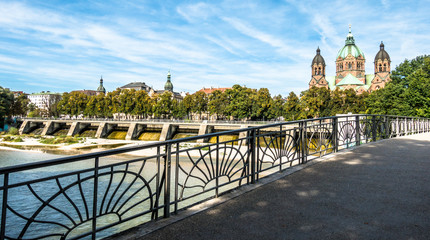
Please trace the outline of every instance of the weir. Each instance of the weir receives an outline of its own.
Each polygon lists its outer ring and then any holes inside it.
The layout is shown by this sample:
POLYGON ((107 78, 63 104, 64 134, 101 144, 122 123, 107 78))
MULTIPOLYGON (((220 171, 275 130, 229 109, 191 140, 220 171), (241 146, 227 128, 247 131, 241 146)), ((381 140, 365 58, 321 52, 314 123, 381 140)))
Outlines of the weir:
MULTIPOLYGON (((21 124, 19 134, 28 134, 38 129, 40 135, 59 135, 55 133, 61 131, 61 135, 73 136, 78 135, 86 137, 133 140, 156 141, 162 141, 176 139, 225 131, 241 129, 253 126, 259 126, 259 124, 248 124, 208 123, 189 123, 169 122, 163 123, 139 121, 138 122, 128 121, 100 121, 78 120, 53 120, 31 119, 25 119, 21 124)), ((210 142, 211 138, 197 139, 197 143, 203 143, 210 142)), ((232 136, 228 139, 232 140, 246 136, 241 133, 242 135, 232 136)), ((268 129, 264 131, 276 131, 279 129, 268 129)))

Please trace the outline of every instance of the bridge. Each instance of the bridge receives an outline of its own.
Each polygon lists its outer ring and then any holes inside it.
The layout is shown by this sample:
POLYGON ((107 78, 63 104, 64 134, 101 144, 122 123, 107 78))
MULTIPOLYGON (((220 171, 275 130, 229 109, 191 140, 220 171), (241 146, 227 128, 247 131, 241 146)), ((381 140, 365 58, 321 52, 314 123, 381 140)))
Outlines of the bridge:
POLYGON ((174 224, 164 228, 163 232, 156 232, 144 238, 155 238, 189 236, 201 219, 206 218, 197 234, 205 236, 223 228, 219 221, 225 221, 230 227, 223 230, 227 235, 213 235, 223 238, 235 230, 238 238, 249 236, 272 236, 282 238, 293 229, 298 229, 297 236, 320 236, 354 238, 364 238, 358 234, 361 228, 369 228, 377 233, 380 228, 389 233, 390 229, 406 223, 411 237, 419 231, 428 235, 428 213, 428 193, 425 187, 427 182, 420 177, 427 176, 428 163, 420 157, 427 149, 425 142, 405 141, 405 137, 416 136, 430 132, 430 119, 377 115, 350 115, 272 124, 146 144, 10 167, 0 168, 1 224, 0 239, 45 238, 64 239, 136 237, 140 237, 139 233, 158 228, 156 224, 175 220, 190 209, 245 191, 250 191, 224 204, 186 219, 193 227, 174 224), (412 213, 403 221, 393 209, 398 209, 402 213, 420 210, 424 215, 412 213), (216 142, 191 145, 188 142, 213 137, 216 142), (233 134, 243 137, 231 140, 222 140, 222 136, 233 134), (276 177, 280 179, 252 191, 248 189, 271 181, 276 177), (139 151, 153 149, 153 155, 143 157, 139 151), (344 228, 344 232, 334 232, 327 226, 344 228), (322 164, 314 164, 329 156, 335 156, 322 164), (317 231, 321 229, 320 235, 305 235, 317 231), (389 193, 393 193, 395 201, 391 202, 389 193), (296 173, 282 178, 278 177, 292 172, 296 173), (382 222, 384 213, 389 220, 382 222), (352 154, 344 151, 353 148, 352 154), (415 216, 418 222, 410 223, 415 216), (273 235, 263 235, 272 230, 273 235), (301 172, 296 171, 310 165, 301 172), (382 152, 386 146, 389 152, 382 152), (357 225, 360 220, 364 225, 357 225))

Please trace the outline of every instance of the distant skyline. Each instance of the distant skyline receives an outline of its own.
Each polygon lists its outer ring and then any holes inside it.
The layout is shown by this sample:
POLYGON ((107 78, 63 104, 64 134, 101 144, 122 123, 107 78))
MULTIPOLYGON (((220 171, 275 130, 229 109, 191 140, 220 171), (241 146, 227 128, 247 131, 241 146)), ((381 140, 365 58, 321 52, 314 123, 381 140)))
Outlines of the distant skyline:
POLYGON ((418 1, 297 1, 293 0, 275 1, 115 1, 108 0, 82 1, 39 0, 16 1, 0 0, 0 86, 28 93, 44 91, 63 92, 86 89, 96 90, 102 74, 106 90, 111 91, 132 81, 144 82, 156 89, 163 89, 168 71, 171 70, 174 92, 184 91, 192 93, 204 87, 230 87, 236 83, 252 88, 268 88, 273 96, 279 94, 285 97, 293 90, 296 94, 307 89, 311 76, 310 66, 318 46, 327 66, 326 76, 335 76, 335 59, 337 52, 343 47, 350 23, 356 44, 365 53, 367 74, 373 73, 373 61, 382 40, 385 45, 385 50, 390 54, 392 70, 406 59, 412 59, 419 55, 430 54, 430 23, 428 15, 430 11, 430 0, 418 1))

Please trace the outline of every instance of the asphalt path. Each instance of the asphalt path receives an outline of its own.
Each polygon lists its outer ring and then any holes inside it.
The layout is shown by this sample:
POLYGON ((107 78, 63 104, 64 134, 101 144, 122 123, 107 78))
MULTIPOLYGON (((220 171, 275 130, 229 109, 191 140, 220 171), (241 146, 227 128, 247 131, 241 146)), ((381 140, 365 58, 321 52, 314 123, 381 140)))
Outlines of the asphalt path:
POLYGON ((221 204, 188 217, 143 236, 135 235, 127 235, 128 239, 143 239, 147 240, 158 239, 430 239, 430 133, 385 140, 361 146, 354 149, 339 153, 330 158, 231 199, 221 204))

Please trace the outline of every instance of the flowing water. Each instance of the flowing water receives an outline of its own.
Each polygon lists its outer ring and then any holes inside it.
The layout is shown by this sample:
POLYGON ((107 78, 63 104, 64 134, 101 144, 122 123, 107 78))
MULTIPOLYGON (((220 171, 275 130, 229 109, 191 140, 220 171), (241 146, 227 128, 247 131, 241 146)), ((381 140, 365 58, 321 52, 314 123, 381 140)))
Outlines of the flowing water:
POLYGON ((159 141, 161 134, 161 132, 143 132, 139 137, 138 139, 144 141, 159 141))
POLYGON ((125 140, 127 133, 126 131, 120 131, 114 130, 116 131, 112 131, 108 136, 107 139, 108 139, 125 140))
MULTIPOLYGON (((85 221, 86 218, 91 217, 93 181, 90 179, 82 183, 83 196, 76 185, 68 189, 69 197, 76 204, 80 211, 70 211, 74 209, 65 197, 60 195, 52 201, 51 205, 60 209, 76 221, 78 219, 77 224, 67 237, 76 236, 91 229, 91 221, 85 221), (84 219, 79 221, 77 212, 81 214, 84 219), (88 205, 88 212, 84 211, 86 201, 88 205)), ((47 177, 54 176, 72 171, 77 171, 94 168, 94 160, 86 160, 77 162, 69 163, 11 174, 10 179, 10 184, 47 177)), ((26 185, 9 190, 8 205, 25 217, 30 217, 41 206, 40 202, 26 185)), ((10 166, 53 159, 65 156, 37 152, 0 150, 0 168, 10 166)), ((134 204, 140 199, 133 195, 142 186, 133 182, 133 176, 124 177, 122 172, 125 168, 133 172, 138 172, 142 162, 138 162, 128 165, 122 164, 115 170, 120 172, 113 176, 114 181, 110 188, 114 189, 113 185, 118 186, 118 182, 123 178, 125 186, 130 186, 123 200, 128 196, 132 197, 127 206, 134 204)), ((63 187, 70 186, 70 184, 77 180, 77 175, 59 178, 59 183, 54 180, 49 180, 42 183, 30 184, 34 191, 45 201, 59 191, 59 184, 63 187)), ((104 176, 100 176, 98 180, 99 190, 97 194, 100 201, 106 196, 113 198, 112 203, 121 198, 119 192, 126 191, 124 186, 116 194, 112 194, 113 190, 108 191, 111 179, 109 174, 104 176)), ((98 233, 97 238, 102 238, 124 230, 150 220, 150 213, 141 217, 98 233)), ((9 236, 17 237, 27 222, 8 210, 6 230, 9 236)), ((55 223, 70 224, 70 220, 64 215, 49 207, 44 207, 35 220, 48 220, 55 223)), ((32 223, 24 237, 36 237, 41 233, 46 233, 55 230, 64 232, 64 227, 45 224, 38 224, 32 223)), ((137 158, 130 155, 119 155, 113 157, 100 159, 100 166, 117 163, 137 158)), ((140 174, 146 179, 150 179, 158 167, 154 158, 145 162, 144 171, 140 174)), ((213 195, 212 191, 179 203, 179 209, 207 198, 213 195)), ((116 214, 106 214, 97 218, 98 226, 106 225, 113 221, 118 221, 116 214)), ((181 168, 188 172, 195 168, 188 158, 180 156, 179 160, 181 168)), ((202 192, 201 188, 188 187, 183 193, 184 198, 202 192)), ((145 202, 135 208, 128 214, 134 214, 148 208, 150 202, 145 202)), ((174 192, 175 169, 177 164, 176 160, 172 156, 172 196, 174 192)), ((179 183, 192 180, 193 178, 188 179, 186 172, 179 171, 179 183)), ((84 179, 86 175, 90 177, 92 172, 82 173, 81 179, 84 179)), ((228 187, 223 187, 224 190, 238 186, 238 182, 228 187)), ((188 182, 187 186, 193 186, 202 182, 188 182)), ((195 176, 203 177, 203 172, 197 172, 195 176)), ((100 173, 107 172, 110 168, 100 170, 100 173)), ((215 182, 209 181, 204 189, 215 182)), ((3 179, 0 175, 0 185, 4 184, 3 179)), ((59 237, 54 237, 46 239, 59 239, 59 237)), ((2 194, 0 194, 0 203, 2 200, 2 194)), ((220 183, 225 179, 220 178, 220 183)), ((106 200, 106 204, 111 202, 106 200)))
POLYGON ((61 129, 59 130, 52 135, 56 136, 66 136, 68 134, 69 130, 70 129, 61 129))

